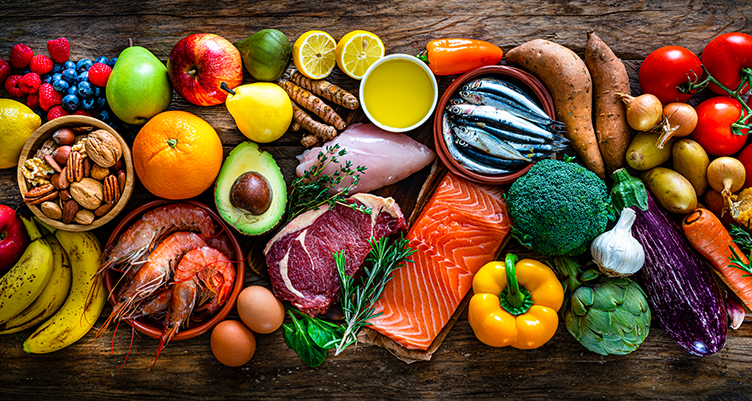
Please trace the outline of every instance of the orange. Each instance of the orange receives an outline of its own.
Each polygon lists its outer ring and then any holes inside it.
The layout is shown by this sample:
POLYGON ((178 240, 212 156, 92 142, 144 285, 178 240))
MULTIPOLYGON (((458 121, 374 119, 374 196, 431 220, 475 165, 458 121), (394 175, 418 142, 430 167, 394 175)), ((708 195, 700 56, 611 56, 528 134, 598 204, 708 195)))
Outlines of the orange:
POLYGON ((213 127, 200 117, 184 111, 166 111, 155 116, 142 127, 134 141, 132 151, 134 167, 138 177, 148 191, 159 197, 174 200, 191 198, 197 196, 210 187, 219 173, 223 157, 222 143, 213 127))

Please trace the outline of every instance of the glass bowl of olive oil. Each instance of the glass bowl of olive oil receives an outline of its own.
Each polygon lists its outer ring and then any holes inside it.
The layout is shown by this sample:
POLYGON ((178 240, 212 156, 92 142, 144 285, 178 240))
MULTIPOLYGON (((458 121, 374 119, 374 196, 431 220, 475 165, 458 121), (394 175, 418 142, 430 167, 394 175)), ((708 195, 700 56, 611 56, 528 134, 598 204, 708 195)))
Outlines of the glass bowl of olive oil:
POLYGON ((364 112, 370 121, 382 129, 393 132, 404 132, 412 130, 420 126, 430 118, 438 100, 438 87, 435 77, 426 64, 414 56, 403 54, 393 54, 384 57, 372 64, 365 73, 361 82, 359 94, 361 104, 364 112))

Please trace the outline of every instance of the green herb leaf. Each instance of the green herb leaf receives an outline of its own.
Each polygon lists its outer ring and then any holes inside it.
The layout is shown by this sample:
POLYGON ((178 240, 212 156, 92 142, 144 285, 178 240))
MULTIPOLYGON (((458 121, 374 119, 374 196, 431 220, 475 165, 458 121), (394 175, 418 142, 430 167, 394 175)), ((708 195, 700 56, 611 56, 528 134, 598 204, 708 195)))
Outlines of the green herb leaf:
POLYGON ((288 310, 288 313, 291 318, 292 322, 283 324, 284 334, 284 338, 287 345, 296 352, 307 366, 312 367, 317 367, 326 359, 326 351, 320 347, 308 336, 306 320, 300 321, 288 310))

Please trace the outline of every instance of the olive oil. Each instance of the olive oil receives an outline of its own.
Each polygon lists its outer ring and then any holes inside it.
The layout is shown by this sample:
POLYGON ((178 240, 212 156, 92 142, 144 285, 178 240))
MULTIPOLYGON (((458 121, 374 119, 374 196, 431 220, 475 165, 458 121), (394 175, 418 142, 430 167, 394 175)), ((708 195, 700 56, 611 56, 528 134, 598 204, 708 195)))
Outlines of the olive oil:
POLYGON ((373 120, 383 125, 398 129, 408 128, 419 123, 431 110, 434 104, 435 91, 432 78, 427 71, 414 61, 397 58, 387 60, 373 68, 361 89, 365 106, 373 120))

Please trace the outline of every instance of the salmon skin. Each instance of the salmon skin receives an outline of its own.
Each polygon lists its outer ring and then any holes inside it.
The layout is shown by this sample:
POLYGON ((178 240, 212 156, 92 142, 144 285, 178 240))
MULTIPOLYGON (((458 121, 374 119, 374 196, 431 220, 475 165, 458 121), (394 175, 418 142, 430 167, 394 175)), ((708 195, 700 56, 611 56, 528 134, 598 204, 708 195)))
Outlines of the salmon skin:
POLYGON ((410 257, 415 263, 409 263, 397 270, 375 306, 375 311, 382 314, 370 320, 371 328, 409 349, 426 350, 449 320, 471 287, 474 275, 485 264, 492 261, 510 229, 509 218, 501 188, 474 184, 447 173, 407 235, 410 247, 417 251, 410 257))

